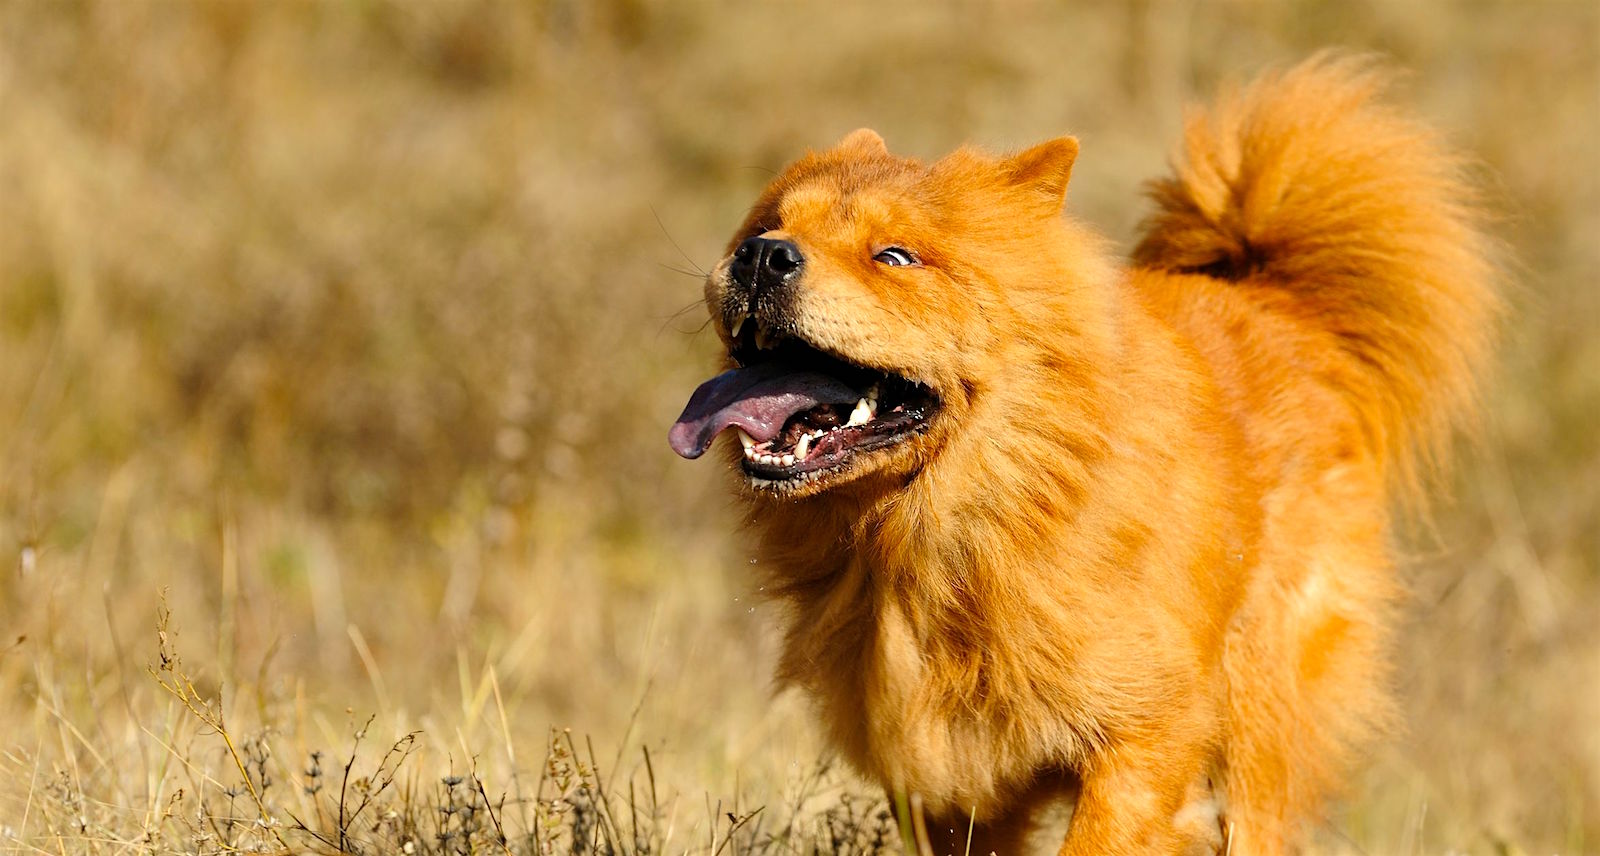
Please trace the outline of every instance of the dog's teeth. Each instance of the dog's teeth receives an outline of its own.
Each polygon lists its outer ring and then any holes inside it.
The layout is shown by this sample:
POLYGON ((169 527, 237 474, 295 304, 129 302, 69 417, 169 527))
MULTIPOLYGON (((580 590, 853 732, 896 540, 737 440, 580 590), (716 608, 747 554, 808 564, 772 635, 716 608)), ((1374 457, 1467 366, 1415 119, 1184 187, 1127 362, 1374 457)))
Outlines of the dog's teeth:
POLYGON ((755 343, 757 348, 761 350, 769 349, 772 345, 772 341, 765 328, 758 326, 755 335, 755 343))
POLYGON ((873 408, 866 398, 861 398, 853 411, 847 423, 847 427, 855 426, 865 424, 871 420, 873 416, 873 408))
POLYGON ((779 463, 784 466, 792 466, 796 461, 796 456, 793 454, 785 454, 778 459, 779 463))
POLYGON ((810 434, 806 434, 801 436, 796 446, 794 454, 794 458, 798 460, 802 460, 806 458, 812 438, 810 434))
POLYGON ((737 340, 743 325, 748 316, 744 313, 740 313, 730 329, 730 338, 737 340))
POLYGON ((767 454, 758 455, 759 462, 765 464, 773 464, 777 461, 774 456, 767 454))
POLYGON ((737 428, 737 433, 741 444, 745 452, 749 454, 752 450, 756 442, 743 428, 737 428))

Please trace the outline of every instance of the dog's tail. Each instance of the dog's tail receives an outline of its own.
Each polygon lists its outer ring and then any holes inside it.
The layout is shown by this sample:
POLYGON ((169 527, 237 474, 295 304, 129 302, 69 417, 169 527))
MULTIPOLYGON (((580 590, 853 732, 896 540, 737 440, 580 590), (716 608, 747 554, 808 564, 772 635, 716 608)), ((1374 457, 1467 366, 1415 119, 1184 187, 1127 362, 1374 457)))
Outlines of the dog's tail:
POLYGON ((1159 207, 1133 257, 1140 266, 1205 274, 1281 294, 1275 305, 1333 336, 1352 369, 1337 375, 1405 495, 1417 500, 1423 476, 1446 465, 1451 431, 1474 412, 1477 373, 1487 354, 1500 303, 1496 293, 1496 244, 1483 233, 1483 207, 1460 158, 1451 154, 1431 131, 1381 100, 1390 77, 1368 59, 1322 54, 1286 72, 1272 74, 1188 118, 1184 146, 1173 177, 1154 183, 1151 193, 1159 207))

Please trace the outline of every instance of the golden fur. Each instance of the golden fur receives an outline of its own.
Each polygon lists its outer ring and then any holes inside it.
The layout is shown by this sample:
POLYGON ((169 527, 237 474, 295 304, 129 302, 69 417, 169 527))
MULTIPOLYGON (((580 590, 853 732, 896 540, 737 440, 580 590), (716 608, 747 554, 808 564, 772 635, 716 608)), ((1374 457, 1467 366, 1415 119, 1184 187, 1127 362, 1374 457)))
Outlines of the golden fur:
MULTIPOLYGON (((1175 175, 1153 185, 1158 209, 1126 269, 1110 259, 1103 241, 1059 213, 1078 146, 1068 137, 1004 158, 965 148, 929 165, 891 155, 869 130, 794 163, 764 192, 738 236, 783 236, 806 252, 791 334, 854 362, 919 380, 937 391, 943 407, 924 435, 863 457, 838 478, 781 494, 744 487, 761 562, 790 614, 780 678, 813 694, 829 736, 853 765, 891 790, 922 796, 940 852, 963 852, 969 815, 976 815, 974 852, 1017 853, 1039 808, 1064 797, 1076 802, 1062 854, 1173 853, 1228 847, 1234 855, 1291 850, 1366 738, 1387 718, 1385 651, 1396 585, 1386 544, 1391 499, 1414 495, 1428 467, 1443 463, 1452 427, 1468 417, 1496 303, 1473 193, 1433 134, 1380 100, 1386 77, 1364 61, 1325 56, 1263 79, 1191 118, 1175 175), (886 243, 915 248, 923 265, 889 269, 871 260, 886 243)), ((725 341, 726 260, 708 279, 707 301, 725 341)))

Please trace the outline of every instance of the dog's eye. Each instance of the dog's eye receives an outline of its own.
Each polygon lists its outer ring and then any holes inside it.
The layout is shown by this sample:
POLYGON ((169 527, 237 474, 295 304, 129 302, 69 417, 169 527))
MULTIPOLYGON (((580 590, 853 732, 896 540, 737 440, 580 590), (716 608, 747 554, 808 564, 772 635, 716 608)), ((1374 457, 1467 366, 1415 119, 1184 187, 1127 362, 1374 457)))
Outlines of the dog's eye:
POLYGON ((877 253, 874 257, 875 261, 888 266, 908 266, 918 264, 917 258, 910 251, 897 247, 888 247, 877 253))

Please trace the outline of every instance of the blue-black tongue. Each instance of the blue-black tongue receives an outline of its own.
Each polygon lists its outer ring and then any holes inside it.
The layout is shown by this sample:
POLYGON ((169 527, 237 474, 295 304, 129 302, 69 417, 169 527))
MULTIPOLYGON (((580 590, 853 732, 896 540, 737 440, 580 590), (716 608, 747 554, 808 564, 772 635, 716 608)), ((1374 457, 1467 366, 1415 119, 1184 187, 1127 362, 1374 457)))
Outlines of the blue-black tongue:
POLYGON ((789 418, 796 414, 824 404, 855 404, 861 393, 836 378, 816 372, 795 371, 775 362, 725 372, 702 384, 692 395, 684 410, 669 432, 669 444, 678 455, 692 459, 701 456, 719 433, 733 426, 743 429, 758 442, 768 441, 777 436, 789 418))

